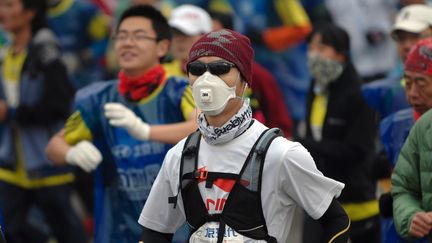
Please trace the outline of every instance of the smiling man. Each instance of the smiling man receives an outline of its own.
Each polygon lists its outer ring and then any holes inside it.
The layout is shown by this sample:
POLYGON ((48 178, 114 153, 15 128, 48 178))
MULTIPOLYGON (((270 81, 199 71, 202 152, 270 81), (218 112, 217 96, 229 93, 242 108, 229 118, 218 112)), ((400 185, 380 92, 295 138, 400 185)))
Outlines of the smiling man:
POLYGON ((171 37, 170 28, 166 20, 159 11, 149 6, 135 6, 126 10, 120 18, 115 37, 115 51, 121 68, 118 81, 96 83, 79 91, 76 97, 76 112, 69 118, 63 131, 53 138, 47 148, 47 154, 55 163, 76 165, 87 171, 96 169, 95 212, 95 243, 124 243, 137 242, 142 229, 136 221, 149 193, 166 153, 171 145, 196 129, 196 122, 190 119, 196 114, 191 92, 186 79, 167 78, 160 61, 168 51, 171 37))

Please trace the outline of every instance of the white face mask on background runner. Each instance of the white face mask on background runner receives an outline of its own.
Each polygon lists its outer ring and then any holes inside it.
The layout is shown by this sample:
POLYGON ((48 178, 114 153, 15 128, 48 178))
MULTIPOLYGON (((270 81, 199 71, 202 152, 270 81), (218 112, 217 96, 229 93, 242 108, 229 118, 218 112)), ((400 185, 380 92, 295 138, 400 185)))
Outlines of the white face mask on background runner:
POLYGON ((228 86, 219 76, 213 75, 207 71, 197 79, 192 87, 192 94, 194 99, 197 106, 203 113, 207 115, 214 116, 220 114, 225 108, 229 100, 233 98, 238 98, 242 99, 242 97, 237 97, 235 92, 237 83, 240 79, 240 72, 238 79, 233 87, 228 86))

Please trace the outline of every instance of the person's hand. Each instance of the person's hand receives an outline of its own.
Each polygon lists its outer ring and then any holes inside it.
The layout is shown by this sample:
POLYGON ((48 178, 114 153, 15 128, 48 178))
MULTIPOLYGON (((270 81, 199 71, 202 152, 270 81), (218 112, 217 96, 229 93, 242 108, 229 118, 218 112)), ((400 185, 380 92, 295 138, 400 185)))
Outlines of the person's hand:
POLYGON ((6 102, 4 100, 0 100, 0 122, 2 122, 6 120, 7 116, 8 107, 6 102))
POLYGON ((101 163, 102 159, 102 155, 100 152, 91 142, 84 140, 71 147, 66 154, 66 162, 69 164, 78 166, 84 170, 84 171, 89 172, 93 170, 101 163))
POLYGON ((138 117, 134 114, 135 113, 123 105, 119 103, 107 103, 104 107, 105 112, 105 116, 109 121, 112 126, 121 127, 125 128, 131 136, 139 140, 144 141, 149 139, 150 133, 150 125, 144 122, 138 117))
POLYGON ((409 232, 412 236, 420 238, 425 236, 429 234, 429 233, 432 228, 432 215, 429 211, 429 213, 425 212, 419 212, 417 213, 416 213, 412 220, 410 225, 409 232))

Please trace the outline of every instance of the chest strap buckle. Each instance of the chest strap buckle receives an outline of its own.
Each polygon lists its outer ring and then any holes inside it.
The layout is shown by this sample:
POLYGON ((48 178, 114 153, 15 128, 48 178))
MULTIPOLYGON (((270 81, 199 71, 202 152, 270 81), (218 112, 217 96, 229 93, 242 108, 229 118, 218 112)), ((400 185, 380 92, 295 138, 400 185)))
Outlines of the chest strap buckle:
POLYGON ((203 180, 206 180, 208 177, 208 171, 206 170, 198 170, 200 171, 195 171, 195 178, 203 180))

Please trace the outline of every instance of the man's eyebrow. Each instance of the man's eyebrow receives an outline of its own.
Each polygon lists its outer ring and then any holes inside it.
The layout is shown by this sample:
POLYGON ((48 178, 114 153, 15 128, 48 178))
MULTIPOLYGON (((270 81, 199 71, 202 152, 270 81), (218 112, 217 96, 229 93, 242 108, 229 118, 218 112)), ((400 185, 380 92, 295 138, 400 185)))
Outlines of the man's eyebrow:
POLYGON ((422 77, 417 77, 413 79, 416 81, 427 81, 426 78, 422 77))
POLYGON ((136 33, 147 33, 147 31, 143 29, 138 29, 130 31, 124 30, 125 29, 120 29, 119 31, 118 29, 118 33, 131 33, 129 32, 136 33))

